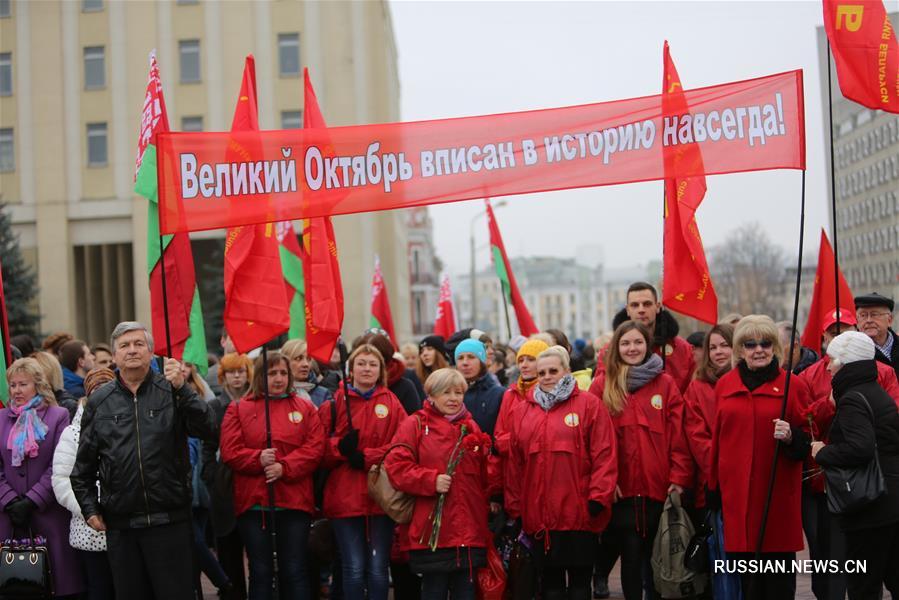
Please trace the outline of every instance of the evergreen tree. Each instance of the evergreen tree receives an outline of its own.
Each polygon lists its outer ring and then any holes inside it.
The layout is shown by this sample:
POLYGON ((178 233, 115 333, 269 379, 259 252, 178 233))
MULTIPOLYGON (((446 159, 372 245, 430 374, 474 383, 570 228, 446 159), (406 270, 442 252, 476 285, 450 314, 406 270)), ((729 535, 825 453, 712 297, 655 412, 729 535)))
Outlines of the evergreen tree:
POLYGON ((18 236, 12 231, 12 219, 4 204, 0 202, 0 263, 2 270, 4 292, 11 336, 26 334, 37 338, 40 318, 35 302, 38 293, 37 276, 33 268, 25 263, 20 249, 18 236))

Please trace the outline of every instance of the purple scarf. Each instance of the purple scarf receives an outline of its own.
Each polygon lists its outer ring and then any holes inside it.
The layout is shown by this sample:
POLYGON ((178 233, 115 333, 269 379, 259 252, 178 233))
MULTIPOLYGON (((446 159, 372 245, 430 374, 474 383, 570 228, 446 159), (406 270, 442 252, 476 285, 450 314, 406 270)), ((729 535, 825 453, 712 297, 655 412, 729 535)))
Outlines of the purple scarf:
POLYGON ((12 453, 12 465, 16 467, 20 466, 26 457, 33 458, 37 456, 39 451, 39 442, 44 440, 48 431, 48 427, 37 414, 37 409, 44 399, 39 395, 37 395, 21 407, 16 407, 11 404, 8 408, 18 418, 10 431, 7 442, 7 447, 12 453))

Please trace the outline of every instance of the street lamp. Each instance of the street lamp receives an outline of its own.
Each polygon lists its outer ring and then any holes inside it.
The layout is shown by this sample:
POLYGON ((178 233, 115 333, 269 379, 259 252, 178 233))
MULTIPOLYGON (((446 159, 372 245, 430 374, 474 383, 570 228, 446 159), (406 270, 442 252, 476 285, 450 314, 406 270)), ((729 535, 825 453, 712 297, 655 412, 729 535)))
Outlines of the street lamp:
MULTIPOLYGON (((477 295, 476 290, 476 253, 475 232, 474 227, 477 220, 486 214, 486 209, 477 213, 470 221, 470 275, 471 297, 471 319, 472 327, 477 327, 476 316, 477 313, 476 304, 477 295)), ((497 209, 507 205, 507 200, 501 200, 492 207, 497 209)))

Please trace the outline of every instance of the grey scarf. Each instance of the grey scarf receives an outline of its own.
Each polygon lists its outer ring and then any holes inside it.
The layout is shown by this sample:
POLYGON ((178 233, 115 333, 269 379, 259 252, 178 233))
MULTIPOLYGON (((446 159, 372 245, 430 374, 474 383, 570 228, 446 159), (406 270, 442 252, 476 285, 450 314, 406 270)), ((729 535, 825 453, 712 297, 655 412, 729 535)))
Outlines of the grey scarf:
POLYGON ((570 373, 561 378, 552 391, 548 392, 543 391, 539 386, 534 386, 534 400, 547 412, 552 409, 555 405, 568 399, 572 393, 576 385, 576 381, 570 373))
POLYGON ((643 364, 629 367, 627 377, 627 386, 628 392, 633 392, 639 389, 657 377, 663 371, 663 362, 660 356, 653 353, 643 364))

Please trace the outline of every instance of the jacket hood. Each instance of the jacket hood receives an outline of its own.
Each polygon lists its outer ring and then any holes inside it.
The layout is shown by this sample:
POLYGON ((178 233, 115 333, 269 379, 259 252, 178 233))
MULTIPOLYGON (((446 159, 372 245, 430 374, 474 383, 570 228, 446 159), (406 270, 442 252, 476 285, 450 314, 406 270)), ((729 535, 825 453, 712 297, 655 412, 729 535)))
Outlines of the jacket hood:
MULTIPOLYGON (((655 329, 653 333, 654 339, 654 345, 659 346, 665 342, 669 342, 679 335, 679 324, 669 311, 663 309, 657 316, 655 323, 655 329), (664 339, 662 334, 664 331, 664 339)), ((614 316, 612 325, 614 329, 629 319, 625 308, 623 308, 614 316)))

